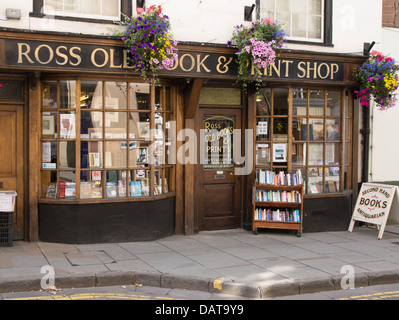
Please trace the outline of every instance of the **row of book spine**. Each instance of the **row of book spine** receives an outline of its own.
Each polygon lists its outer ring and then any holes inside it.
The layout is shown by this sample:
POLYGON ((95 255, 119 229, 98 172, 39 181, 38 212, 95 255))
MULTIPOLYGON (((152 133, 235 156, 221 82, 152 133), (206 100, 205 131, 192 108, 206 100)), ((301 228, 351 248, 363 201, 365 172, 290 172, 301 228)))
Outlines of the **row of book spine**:
POLYGON ((281 190, 283 191, 275 190, 258 190, 256 193, 256 201, 267 202, 272 202, 270 201, 279 202, 292 202, 301 203, 301 193, 298 191, 289 191, 281 190))
POLYGON ((289 209, 282 210, 276 209, 278 210, 273 210, 265 208, 256 208, 255 211, 255 220, 258 221, 267 221, 288 222, 301 222, 301 217, 300 210, 297 209, 293 210, 287 210, 289 209))
POLYGON ((257 174, 256 178, 257 184, 263 184, 279 186, 298 186, 303 184, 302 171, 298 170, 292 173, 286 174, 282 171, 276 173, 273 171, 259 169, 256 174, 257 174))

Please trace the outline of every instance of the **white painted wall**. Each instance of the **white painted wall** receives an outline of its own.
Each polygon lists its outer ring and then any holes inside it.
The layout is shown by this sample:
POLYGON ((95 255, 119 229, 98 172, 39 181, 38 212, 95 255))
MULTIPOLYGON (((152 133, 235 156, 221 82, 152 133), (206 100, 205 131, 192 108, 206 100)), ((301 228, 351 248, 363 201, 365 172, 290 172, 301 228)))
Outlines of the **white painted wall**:
MULTIPOLYGON (((235 25, 244 24, 244 7, 253 5, 256 0, 167 0, 146 0, 146 6, 148 7, 154 4, 163 6, 165 14, 170 15, 174 36, 178 41, 220 44, 226 44, 231 37, 235 25)), ((293 49, 322 52, 343 53, 363 53, 363 42, 381 41, 382 0, 333 0, 333 47, 298 45, 288 44, 287 49, 293 49)), ((5 19, 5 8, 17 8, 22 10, 22 20, 0 21, 0 27, 15 28, 34 30, 64 32, 102 35, 106 34, 111 35, 110 28, 117 27, 113 25, 56 20, 52 20, 50 15, 47 19, 28 17, 33 8, 32 0, 0 0, 0 19, 5 19)), ((133 5, 137 2, 132 0, 133 5)))
MULTIPOLYGON (((371 174, 370 181, 374 182, 389 181, 399 181, 399 95, 398 91, 398 101, 395 107, 389 109, 384 111, 379 111, 375 108, 371 109, 373 117, 372 122, 370 161, 370 170, 371 174)), ((382 38, 381 43, 376 48, 384 54, 396 59, 399 64, 399 29, 391 28, 384 28, 382 31, 382 38)))

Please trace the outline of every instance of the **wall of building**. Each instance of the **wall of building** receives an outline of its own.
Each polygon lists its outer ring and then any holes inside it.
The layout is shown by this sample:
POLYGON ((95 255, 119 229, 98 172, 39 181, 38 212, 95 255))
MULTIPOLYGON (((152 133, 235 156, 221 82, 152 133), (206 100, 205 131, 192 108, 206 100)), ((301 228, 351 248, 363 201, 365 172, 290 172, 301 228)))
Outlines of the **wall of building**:
MULTIPOLYGON (((372 115, 371 141, 370 158, 370 181, 378 182, 385 181, 399 181, 399 168, 398 164, 399 154, 399 149, 397 145, 399 110, 399 99, 396 106, 384 111, 378 111, 375 107, 371 109, 372 115)), ((384 28, 382 32, 382 42, 376 47, 384 54, 396 59, 399 64, 399 42, 392 39, 398 39, 399 35, 399 28, 384 28)))
MULTIPOLYGON (((226 44, 231 37, 234 26, 244 23, 244 7, 253 5, 256 0, 187 0, 183 1, 146 0, 146 6, 148 7, 154 4, 163 6, 165 12, 171 19, 173 31, 176 39, 180 41, 219 44, 226 44)), ((288 44, 287 48, 292 49, 339 53, 363 53, 363 42, 379 41, 381 36, 382 0, 333 0, 333 47, 314 46, 293 44, 288 44)), ((11 0, 2 0, 2 8, 0 12, 0 27, 15 28, 34 30, 92 34, 112 34, 111 29, 116 27, 112 24, 101 24, 82 22, 77 22, 55 19, 50 14, 45 18, 30 17, 29 14, 33 9, 32 0, 15 1, 11 0), (5 8, 22 9, 22 19, 5 21, 5 8)), ((136 1, 132 0, 134 12, 136 1)), ((256 15, 254 11, 254 20, 256 15)))

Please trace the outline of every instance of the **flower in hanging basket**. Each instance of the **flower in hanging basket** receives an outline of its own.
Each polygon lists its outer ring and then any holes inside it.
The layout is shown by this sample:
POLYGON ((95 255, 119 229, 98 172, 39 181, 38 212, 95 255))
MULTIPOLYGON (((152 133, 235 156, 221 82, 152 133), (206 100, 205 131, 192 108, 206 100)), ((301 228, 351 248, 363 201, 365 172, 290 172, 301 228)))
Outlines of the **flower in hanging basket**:
POLYGON ((238 25, 235 28, 231 41, 228 42, 228 45, 234 45, 237 49, 237 60, 239 67, 239 77, 243 82, 243 87, 247 86, 248 79, 253 75, 256 79, 256 86, 258 90, 262 83, 262 76, 268 73, 263 71, 275 63, 276 53, 275 49, 283 47, 287 36, 283 29, 283 25, 268 18, 264 19, 258 20, 250 26, 238 25))
POLYGON ((170 24, 169 17, 162 14, 162 7, 153 5, 146 11, 142 8, 137 8, 137 17, 129 17, 124 15, 124 21, 116 23, 125 27, 125 31, 115 33, 123 42, 128 53, 128 65, 135 71, 141 71, 143 78, 147 80, 148 72, 152 72, 153 77, 150 82, 158 82, 158 70, 172 68, 175 62, 178 58, 177 50, 177 41, 173 39, 170 24))
POLYGON ((381 53, 377 51, 372 51, 370 57, 362 66, 355 69, 355 77, 360 83, 360 89, 355 91, 356 97, 360 100, 360 104, 367 107, 370 105, 370 97, 373 97, 377 107, 380 110, 385 110, 394 106, 396 102, 396 95, 394 92, 398 89, 399 83, 399 78, 397 74, 399 68, 394 59, 385 56, 381 53))

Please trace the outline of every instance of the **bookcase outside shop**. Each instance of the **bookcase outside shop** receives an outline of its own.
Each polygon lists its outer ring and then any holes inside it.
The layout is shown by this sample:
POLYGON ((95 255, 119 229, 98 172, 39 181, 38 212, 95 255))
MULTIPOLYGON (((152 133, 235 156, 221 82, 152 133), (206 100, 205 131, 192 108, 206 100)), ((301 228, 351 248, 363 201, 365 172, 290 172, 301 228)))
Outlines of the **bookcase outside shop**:
POLYGON ((260 170, 258 173, 256 183, 253 187, 253 214, 252 229, 254 234, 257 234, 259 228, 272 229, 283 229, 296 231, 296 234, 299 238, 302 234, 303 226, 303 186, 302 179, 299 172, 285 175, 282 171, 278 174, 265 170, 260 170))

